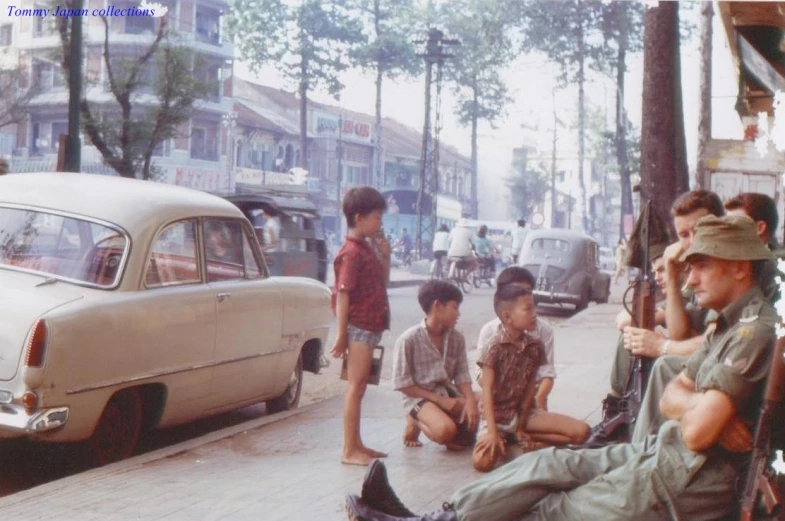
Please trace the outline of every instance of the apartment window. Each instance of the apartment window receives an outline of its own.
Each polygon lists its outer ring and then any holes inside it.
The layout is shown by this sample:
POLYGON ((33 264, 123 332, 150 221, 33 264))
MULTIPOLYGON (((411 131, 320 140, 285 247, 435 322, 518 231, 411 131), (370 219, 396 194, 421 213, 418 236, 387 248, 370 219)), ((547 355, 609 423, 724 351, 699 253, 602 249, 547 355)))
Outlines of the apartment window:
POLYGON ((197 7, 196 16, 196 38, 200 41, 217 45, 220 45, 220 15, 215 11, 210 10, 197 7))
POLYGON ((220 100, 220 67, 216 65, 206 65, 202 64, 195 67, 194 72, 194 77, 205 85, 208 90, 206 94, 205 99, 216 102, 220 100))
POLYGON ((171 148, 171 140, 168 139, 158 143, 154 148, 153 152, 153 156, 162 157, 169 157, 171 148))
MULTIPOLYGON (((45 17, 34 17, 34 24, 33 37, 39 37, 53 35, 55 32, 55 17, 49 16, 45 17)), ((44 4, 35 4, 33 9, 40 10, 45 10, 51 7, 44 4)))
POLYGON ((12 46, 13 25, 7 24, 0 26, 0 46, 12 46))
POLYGON ((191 158, 213 161, 218 161, 218 125, 216 124, 211 126, 210 124, 202 126, 195 126, 192 131, 191 138, 191 158))
POLYGON ((155 18, 151 16, 129 16, 125 18, 125 33, 130 34, 138 34, 151 33, 155 32, 155 18))

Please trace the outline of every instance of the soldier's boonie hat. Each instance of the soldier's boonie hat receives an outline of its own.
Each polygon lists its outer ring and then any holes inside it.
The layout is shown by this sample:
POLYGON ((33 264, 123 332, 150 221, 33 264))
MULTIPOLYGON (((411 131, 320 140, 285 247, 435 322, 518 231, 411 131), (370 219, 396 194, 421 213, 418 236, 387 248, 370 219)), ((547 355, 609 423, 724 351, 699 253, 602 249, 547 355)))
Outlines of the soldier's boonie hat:
POLYGON ((694 255, 702 255, 727 260, 749 261, 773 259, 773 255, 766 245, 761 242, 757 234, 757 228, 754 221, 746 216, 730 216, 718 217, 710 215, 700 218, 696 225, 693 243, 687 251, 682 255, 680 260, 685 261, 694 255))

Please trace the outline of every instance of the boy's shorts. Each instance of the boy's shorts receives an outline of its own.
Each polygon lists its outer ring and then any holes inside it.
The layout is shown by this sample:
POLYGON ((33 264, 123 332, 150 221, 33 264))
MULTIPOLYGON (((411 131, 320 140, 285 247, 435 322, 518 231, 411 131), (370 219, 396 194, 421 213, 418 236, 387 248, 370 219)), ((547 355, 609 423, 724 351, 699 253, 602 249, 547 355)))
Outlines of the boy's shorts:
POLYGON ((371 347, 375 347, 380 344, 383 332, 374 332, 358 328, 349 324, 347 327, 347 334, 349 342, 356 342, 363 343, 371 347))
MULTIPOLYGON (((459 422, 453 418, 456 423, 458 431, 453 443, 465 447, 472 447, 476 443, 477 435, 476 430, 471 430, 468 420, 466 420, 459 422)), ((417 419, 420 410, 425 403, 434 403, 426 399, 422 399, 409 411, 409 414, 412 418, 417 419)), ((449 416, 448 411, 446 411, 449 416)))

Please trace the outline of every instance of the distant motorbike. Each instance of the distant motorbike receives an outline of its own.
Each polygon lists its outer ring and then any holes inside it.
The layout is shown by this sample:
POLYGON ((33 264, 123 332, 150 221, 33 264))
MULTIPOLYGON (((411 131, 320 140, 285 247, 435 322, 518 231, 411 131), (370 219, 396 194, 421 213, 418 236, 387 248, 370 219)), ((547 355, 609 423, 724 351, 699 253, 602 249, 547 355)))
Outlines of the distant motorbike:
POLYGON ((412 252, 405 253, 404 247, 400 245, 396 246, 392 249, 391 262, 391 266, 397 268, 407 269, 411 267, 412 260, 412 252))

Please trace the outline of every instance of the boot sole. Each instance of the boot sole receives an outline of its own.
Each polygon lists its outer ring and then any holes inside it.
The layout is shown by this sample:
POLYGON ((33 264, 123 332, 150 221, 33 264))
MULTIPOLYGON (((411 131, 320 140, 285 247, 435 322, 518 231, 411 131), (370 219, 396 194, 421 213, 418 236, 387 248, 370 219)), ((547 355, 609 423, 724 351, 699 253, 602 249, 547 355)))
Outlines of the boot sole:
POLYGON ((350 505, 350 499, 347 497, 345 501, 345 508, 347 516, 350 521, 370 521, 370 520, 357 514, 354 509, 350 505))

